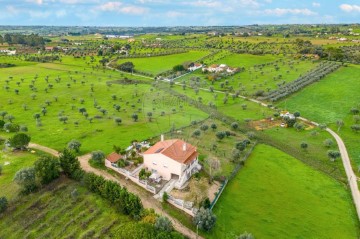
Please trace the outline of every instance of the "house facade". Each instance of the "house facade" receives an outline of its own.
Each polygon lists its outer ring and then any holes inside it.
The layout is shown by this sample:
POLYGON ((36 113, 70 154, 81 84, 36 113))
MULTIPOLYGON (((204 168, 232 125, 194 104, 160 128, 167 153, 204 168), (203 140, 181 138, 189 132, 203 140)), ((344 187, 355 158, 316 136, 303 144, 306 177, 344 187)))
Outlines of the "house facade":
POLYGON ((198 162, 198 153, 196 147, 189 144, 182 140, 178 139, 166 140, 162 137, 162 140, 151 147, 143 154, 144 160, 144 167, 148 170, 152 172, 153 174, 157 174, 167 181, 172 180, 176 181, 175 186, 177 188, 181 188, 192 175, 202 169, 198 162))

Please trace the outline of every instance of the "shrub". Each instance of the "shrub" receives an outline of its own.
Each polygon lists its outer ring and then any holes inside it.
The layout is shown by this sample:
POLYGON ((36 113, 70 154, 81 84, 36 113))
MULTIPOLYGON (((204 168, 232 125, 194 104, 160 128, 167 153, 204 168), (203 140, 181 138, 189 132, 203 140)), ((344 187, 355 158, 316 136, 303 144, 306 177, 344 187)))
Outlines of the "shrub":
POLYGON ((105 158, 105 156, 104 152, 100 151, 94 151, 90 154, 92 155, 91 158, 93 160, 98 163, 103 163, 105 158))
POLYGON ((216 221, 216 217, 210 209, 206 209, 202 207, 196 214, 194 218, 193 219, 194 224, 198 226, 199 226, 200 229, 206 231, 210 231, 215 225, 216 221))
POLYGON ((6 197, 0 197, 0 213, 2 213, 6 210, 8 205, 8 201, 6 197))
POLYGON ((19 133, 13 136, 13 137, 9 139, 10 146, 16 149, 21 149, 21 150, 25 149, 28 145, 31 139, 31 137, 26 134, 22 133, 19 133))
POLYGON ((68 143, 67 148, 71 150, 73 150, 78 153, 80 151, 81 143, 77 140, 73 139, 75 140, 72 140, 68 143))
POLYGON ((47 184, 59 177, 59 164, 58 159, 52 157, 46 156, 44 156, 40 158, 34 163, 35 174, 40 180, 41 184, 47 184))
POLYGON ((36 182, 35 170, 32 166, 31 168, 25 168, 18 171, 15 175, 14 180, 21 188, 21 192, 25 194, 27 194, 35 191, 37 187, 36 182))
POLYGON ((155 228, 158 230, 167 232, 171 232, 173 229, 172 223, 171 222, 167 217, 159 216, 156 220, 155 224, 155 228))

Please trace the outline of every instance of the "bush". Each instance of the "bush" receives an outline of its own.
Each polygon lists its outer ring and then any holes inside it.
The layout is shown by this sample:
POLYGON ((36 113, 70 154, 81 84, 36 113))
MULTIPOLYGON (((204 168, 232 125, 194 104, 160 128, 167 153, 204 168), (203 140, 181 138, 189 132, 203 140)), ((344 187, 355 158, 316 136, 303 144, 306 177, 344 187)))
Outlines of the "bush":
POLYGON ((35 191, 37 189, 36 180, 35 170, 32 166, 32 168, 25 168, 18 171, 15 175, 14 180, 21 188, 21 192, 25 194, 28 194, 35 191))
POLYGON ((21 150, 25 149, 28 145, 31 139, 31 137, 24 133, 19 133, 13 136, 13 137, 9 139, 10 146, 16 149, 21 149, 21 150))
POLYGON ((146 168, 145 170, 144 168, 140 170, 139 174, 139 178, 143 180, 144 180, 148 179, 151 174, 151 172, 146 170, 146 168))
POLYGON ((8 201, 6 197, 0 197, 0 213, 2 213, 6 210, 8 205, 8 201))
POLYGON ((78 153, 80 151, 81 143, 79 141, 75 140, 71 140, 68 144, 67 147, 68 149, 73 150, 78 153))
POLYGON ((210 209, 206 209, 202 207, 196 214, 193 220, 194 224, 199 226, 200 229, 206 231, 210 231, 215 225, 216 221, 216 217, 210 209))
POLYGON ((59 177, 60 174, 59 169, 59 164, 58 159, 48 156, 44 156, 40 158, 34 163, 35 174, 40 180, 41 184, 47 184, 59 177))
POLYGON ((167 232, 171 232, 173 229, 172 223, 171 222, 167 217, 159 216, 156 220, 155 224, 155 228, 158 230, 167 232))
POLYGON ((81 180, 83 173, 83 172, 80 167, 80 163, 77 158, 70 150, 66 149, 64 149, 61 153, 59 157, 59 159, 60 165, 63 170, 64 173, 71 178, 77 180, 81 180))
POLYGON ((98 163, 103 163, 105 158, 105 156, 104 152, 100 151, 94 151, 90 154, 92 155, 91 159, 98 163))

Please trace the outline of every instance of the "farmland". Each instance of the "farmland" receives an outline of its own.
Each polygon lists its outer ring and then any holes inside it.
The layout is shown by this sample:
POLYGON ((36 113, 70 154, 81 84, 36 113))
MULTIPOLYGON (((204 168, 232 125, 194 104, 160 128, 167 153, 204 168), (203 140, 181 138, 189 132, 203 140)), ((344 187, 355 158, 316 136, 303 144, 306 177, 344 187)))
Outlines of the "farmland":
MULTIPOLYGON (((124 85, 105 83, 109 80, 116 80, 115 76, 107 80, 96 76, 86 75, 85 78, 75 72, 74 75, 66 73, 61 69, 68 66, 56 64, 45 63, 45 65, 16 67, 2 71, 3 78, 9 78, 8 82, 3 82, 2 102, 0 106, 0 111, 4 111, 15 117, 14 121, 18 124, 27 126, 34 142, 42 143, 59 150, 66 146, 66 143, 72 139, 82 140, 84 153, 93 150, 95 145, 108 153, 114 143, 124 147, 133 139, 145 139, 153 135, 157 135, 164 131, 168 131, 173 125, 180 127, 189 124, 193 120, 199 120, 205 118, 205 114, 187 105, 180 109, 180 105, 173 105, 161 104, 162 99, 170 96, 163 92, 153 95, 154 100, 158 105, 143 103, 151 92, 151 86, 147 84, 136 84, 124 85), (147 112, 153 112, 152 121, 148 120, 147 112), (114 121, 115 117, 122 120, 119 126, 114 121), (136 123, 131 117, 136 113, 138 118, 136 123), (113 135, 114 127, 118 128, 118 133, 113 135), (34 118, 34 114, 40 114, 39 120, 34 118), (140 133, 134 129, 139 127, 143 128, 140 133), (32 84, 36 85, 36 90, 29 88, 32 84), (80 108, 85 109, 86 113, 79 113, 80 108), (68 119, 62 122, 59 120, 63 116, 68 119), (120 106, 119 111, 114 108, 115 104, 120 106), (131 131, 131 136, 124 136, 131 131), (19 92, 17 95, 14 91, 16 88, 19 92), (46 107, 46 113, 41 111, 46 107), (163 111, 165 116, 160 116, 163 111)), ((105 78, 104 74, 100 76, 105 78)))
POLYGON ((164 33, 155 28, 148 29, 150 33, 131 34, 126 30, 115 36, 116 27, 97 32, 89 27, 82 33, 64 33, 44 35, 43 42, 18 43, 19 36, 7 38, 1 49, 18 49, 18 54, 11 56, 0 53, 0 149, 0 191, 9 201, 9 207, 0 217, 0 238, 147 238, 164 238, 154 228, 154 219, 138 214, 137 221, 116 208, 125 208, 121 190, 114 194, 119 201, 104 202, 110 198, 107 188, 94 184, 100 180, 83 177, 81 183, 71 180, 72 175, 61 166, 60 178, 48 185, 41 185, 36 175, 39 191, 28 195, 18 194, 20 187, 14 180, 15 173, 25 167, 30 167, 41 156, 42 152, 27 152, 26 148, 12 145, 13 136, 22 133, 29 135, 32 142, 60 151, 67 147, 70 141, 77 140, 81 143, 80 151, 73 151, 80 159, 83 169, 114 180, 126 187, 146 205, 153 205, 157 212, 166 212, 171 220, 178 219, 177 228, 195 237, 196 225, 190 215, 172 205, 195 209, 212 206, 222 184, 229 181, 212 212, 218 217, 215 227, 209 232, 200 227, 200 235, 206 238, 221 238, 232 239, 246 231, 259 238, 359 238, 359 223, 348 186, 348 179, 339 156, 332 158, 329 152, 338 153, 338 148, 333 137, 321 127, 301 120, 300 116, 328 126, 339 134, 344 141, 351 157, 354 171, 358 171, 360 163, 359 134, 360 111, 359 82, 356 78, 360 73, 358 53, 360 48, 350 41, 356 36, 349 36, 348 26, 340 26, 341 31, 333 41, 327 34, 318 34, 327 27, 303 26, 277 26, 258 32, 264 26, 250 26, 235 30, 224 29, 217 31, 203 30, 164 33), (105 170, 104 157, 114 151, 124 156, 125 164, 135 163, 136 168, 151 186, 156 184, 146 174, 156 174, 138 166, 148 141, 150 146, 160 140, 160 134, 167 139, 176 138, 181 139, 197 147, 199 166, 190 170, 191 181, 171 194, 172 183, 167 184, 171 202, 162 191, 156 197, 162 204, 153 204, 154 196, 121 177, 113 170, 105 170), (208 67, 224 64, 230 67, 220 74, 200 69, 189 71, 196 62, 208 67), (102 159, 86 161, 95 150, 102 159), (130 143, 137 147, 125 152, 130 143), (345 36, 350 38, 344 42, 336 40, 345 36), (238 67, 239 71, 232 72, 232 67, 238 67))
POLYGON ((165 71, 170 70, 176 65, 182 64, 188 61, 195 61, 205 56, 210 53, 207 51, 189 51, 191 52, 158 57, 145 58, 123 59, 116 62, 120 64, 129 61, 133 62, 135 66, 135 70, 139 70, 141 71, 150 73, 155 75, 165 71))
POLYGON ((351 125, 356 124, 354 120, 354 115, 349 111, 353 108, 357 108, 360 102, 360 98, 357 92, 360 86, 358 81, 354 81, 353 76, 360 74, 360 68, 356 65, 349 65, 328 76, 311 87, 307 88, 280 102, 279 107, 293 111, 296 110, 301 112, 304 117, 311 119, 320 123, 324 123, 328 125, 337 132, 339 128, 336 123, 339 119, 344 122, 344 126, 340 128, 339 135, 343 138, 348 149, 352 160, 355 167, 360 164, 359 156, 360 152, 358 147, 359 143, 359 137, 357 133, 351 130, 351 125))
POLYGON ((280 151, 265 145, 258 145, 246 162, 245 166, 229 184, 215 208, 215 212, 218 216, 218 223, 209 238, 231 238, 235 235, 239 235, 245 231, 250 232, 257 238, 300 238, 304 237, 331 238, 356 238, 359 232, 355 214, 350 210, 352 206, 350 196, 342 184, 314 170, 280 151))

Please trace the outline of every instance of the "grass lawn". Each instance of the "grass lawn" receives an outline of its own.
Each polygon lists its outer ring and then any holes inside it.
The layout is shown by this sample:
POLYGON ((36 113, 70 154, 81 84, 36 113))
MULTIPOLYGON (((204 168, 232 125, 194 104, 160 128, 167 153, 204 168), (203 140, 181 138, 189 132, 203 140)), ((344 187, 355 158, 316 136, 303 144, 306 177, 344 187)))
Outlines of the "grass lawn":
POLYGON ((217 224, 211 234, 206 238, 233 238, 245 231, 250 232, 257 238, 357 238, 359 234, 359 225, 349 192, 341 184, 325 175, 316 171, 300 162, 294 158, 278 150, 266 145, 258 145, 249 158, 244 167, 228 185, 215 207, 214 211, 217 216, 217 224))
POLYGON ((359 108, 360 100, 360 96, 358 92, 360 88, 360 81, 357 80, 357 76, 360 75, 360 66, 356 65, 349 65, 348 67, 344 67, 335 72, 318 82, 308 87, 286 99, 278 103, 279 108, 287 109, 293 112, 298 110, 305 117, 313 121, 327 124, 335 131, 339 130, 336 124, 336 120, 343 120, 344 124, 339 133, 339 134, 343 139, 347 147, 354 166, 360 165, 360 135, 354 132, 350 129, 351 125, 356 124, 350 111, 354 106, 359 108))
POLYGON ((122 59, 117 61, 118 65, 119 64, 130 61, 135 65, 135 69, 138 70, 154 74, 158 74, 167 70, 171 70, 173 66, 183 63, 187 61, 195 61, 209 54, 209 51, 188 51, 190 52, 164 56, 144 58, 136 58, 122 59))
POLYGON ((11 200, 16 197, 18 193, 19 187, 13 180, 16 172, 21 169, 27 167, 31 167, 36 160, 39 156, 39 154, 33 154, 26 152, 7 153, 0 150, 0 163, 3 167, 2 175, 1 173, 0 178, 0 196, 4 196, 11 200))

